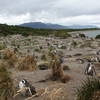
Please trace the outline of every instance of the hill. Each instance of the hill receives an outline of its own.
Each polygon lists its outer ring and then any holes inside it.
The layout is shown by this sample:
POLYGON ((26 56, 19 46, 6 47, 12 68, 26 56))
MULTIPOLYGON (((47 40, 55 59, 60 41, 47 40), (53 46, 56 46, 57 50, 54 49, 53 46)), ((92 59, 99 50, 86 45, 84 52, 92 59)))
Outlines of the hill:
POLYGON ((18 25, 20 26, 34 28, 36 28, 41 29, 39 28, 44 29, 79 29, 92 28, 99 28, 93 25, 77 25, 65 26, 57 24, 46 23, 38 22, 28 22, 30 23, 25 23, 18 25))

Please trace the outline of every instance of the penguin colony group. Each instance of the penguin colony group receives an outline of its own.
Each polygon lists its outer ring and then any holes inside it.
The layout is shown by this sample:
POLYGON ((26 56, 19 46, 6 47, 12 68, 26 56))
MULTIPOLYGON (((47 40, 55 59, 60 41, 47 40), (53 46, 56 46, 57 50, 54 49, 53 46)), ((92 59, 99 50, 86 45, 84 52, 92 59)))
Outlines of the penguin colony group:
MULTIPOLYGON (((64 76, 63 66, 62 68, 63 59, 60 55, 60 57, 58 60, 57 58, 55 62, 53 58, 52 63, 53 61, 52 66, 52 80, 55 81, 60 79, 61 81, 61 82, 65 83, 70 79, 69 76, 65 75, 64 76)), ((24 88, 29 88, 27 89, 26 90, 23 95, 26 96, 31 96, 36 94, 37 93, 35 87, 30 84, 26 79, 24 79, 20 81, 18 85, 19 89, 20 90, 24 88)), ((87 60, 87 63, 84 73, 86 75, 92 76, 96 75, 95 67, 93 63, 94 62, 100 62, 100 60, 98 56, 94 58, 92 58, 89 60, 87 60)), ((82 63, 84 63, 84 60, 82 59, 76 59, 78 60, 82 63)), ((100 51, 99 51, 95 54, 100 55, 100 51)), ((58 51, 54 51, 54 56, 57 52, 58 51)))

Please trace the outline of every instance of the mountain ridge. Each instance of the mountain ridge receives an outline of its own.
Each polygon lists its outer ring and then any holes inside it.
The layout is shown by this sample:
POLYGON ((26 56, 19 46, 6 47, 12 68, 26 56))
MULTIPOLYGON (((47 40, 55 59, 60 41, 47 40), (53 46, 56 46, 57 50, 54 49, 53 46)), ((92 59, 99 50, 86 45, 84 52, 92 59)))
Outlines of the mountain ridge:
POLYGON ((100 28, 94 25, 73 25, 67 26, 56 24, 47 23, 39 22, 27 22, 29 23, 25 23, 18 25, 20 26, 33 28, 46 29, 79 29, 92 28, 100 28))

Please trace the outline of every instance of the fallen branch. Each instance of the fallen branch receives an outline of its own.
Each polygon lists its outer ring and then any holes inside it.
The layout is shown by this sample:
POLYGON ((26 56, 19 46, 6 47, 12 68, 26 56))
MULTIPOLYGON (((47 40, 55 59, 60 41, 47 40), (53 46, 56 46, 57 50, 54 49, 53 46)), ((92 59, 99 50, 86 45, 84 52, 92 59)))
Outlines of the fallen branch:
POLYGON ((26 87, 24 88, 23 88, 17 91, 17 93, 13 96, 14 98, 22 92, 26 90, 30 90, 30 88, 26 87))
POLYGON ((29 100, 37 96, 42 96, 47 93, 48 93, 47 89, 48 91, 48 87, 44 89, 44 92, 43 89, 38 90, 38 92, 34 95, 32 95, 32 96, 25 99, 25 100, 29 100))

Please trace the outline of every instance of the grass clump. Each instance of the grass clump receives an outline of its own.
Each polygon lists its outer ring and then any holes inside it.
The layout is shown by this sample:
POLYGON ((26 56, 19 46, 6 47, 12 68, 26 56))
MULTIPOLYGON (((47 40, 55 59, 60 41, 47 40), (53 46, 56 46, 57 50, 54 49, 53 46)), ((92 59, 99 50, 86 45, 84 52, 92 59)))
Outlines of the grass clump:
POLYGON ((98 94, 97 93, 99 91, 100 92, 100 81, 98 79, 95 78, 87 78, 85 81, 83 81, 82 85, 80 86, 80 88, 78 88, 76 94, 77 94, 77 99, 76 100, 100 100, 100 95, 98 94), (96 99, 98 97, 99 99, 96 99), (96 93, 96 94, 95 94, 96 93))
POLYGON ((4 55, 3 59, 7 64, 9 68, 11 68, 15 67, 15 63, 19 60, 18 59, 14 51, 8 49, 4 51, 4 55))
POLYGON ((33 71, 37 69, 37 64, 36 60, 33 56, 27 55, 29 56, 23 57, 20 59, 19 59, 17 67, 18 70, 23 71, 28 70, 29 71, 33 71))
POLYGON ((13 80, 11 79, 11 75, 10 74, 7 70, 4 64, 1 65, 0 63, 0 100, 11 100, 12 96, 13 98, 14 93, 14 89, 13 80))

